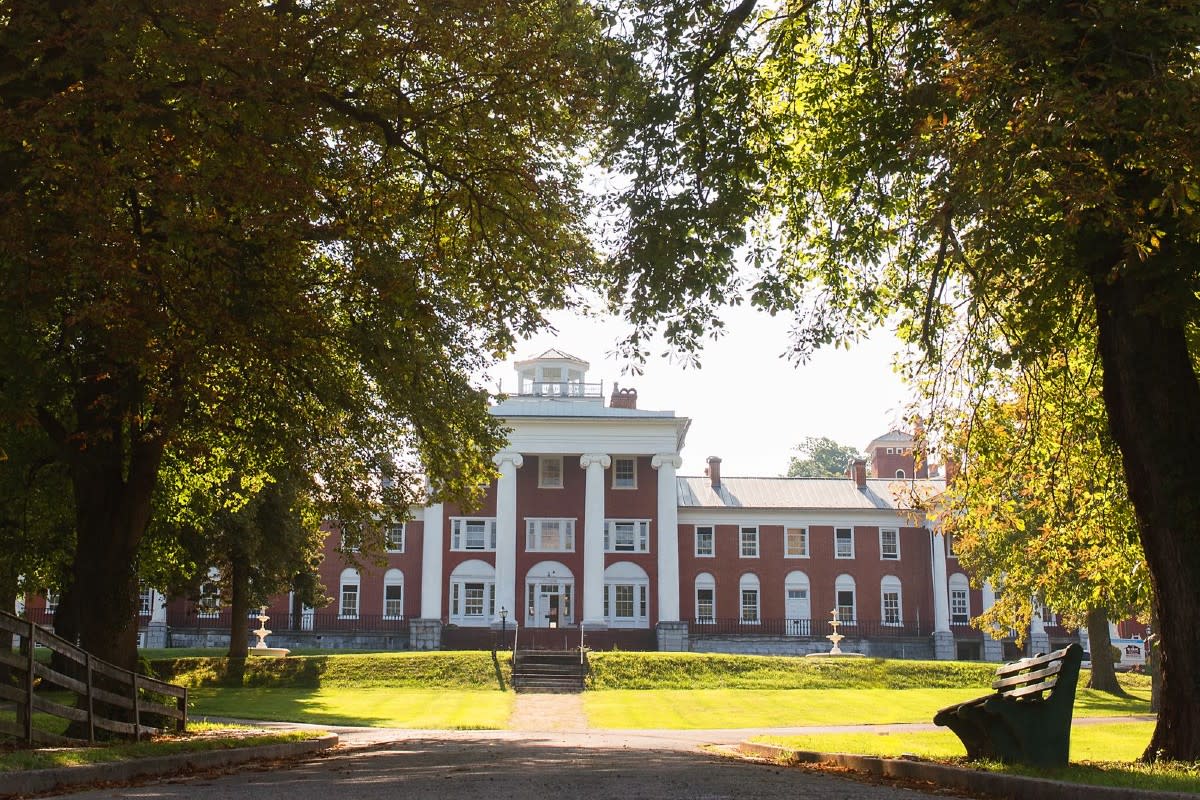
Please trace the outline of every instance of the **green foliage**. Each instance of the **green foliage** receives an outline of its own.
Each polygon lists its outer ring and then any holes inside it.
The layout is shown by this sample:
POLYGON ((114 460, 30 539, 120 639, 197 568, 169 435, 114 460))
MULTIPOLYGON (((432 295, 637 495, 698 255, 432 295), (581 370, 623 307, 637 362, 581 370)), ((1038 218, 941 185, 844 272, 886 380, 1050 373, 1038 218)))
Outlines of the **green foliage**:
POLYGON ((860 457, 858 450, 853 447, 840 444, 826 437, 807 437, 796 449, 804 457, 791 457, 787 473, 787 477, 839 477, 844 475, 849 461, 860 457))
MULTIPOLYGON (((409 687, 413 688, 498 689, 491 653, 478 651, 424 653, 410 652, 351 655, 289 656, 285 658, 187 658, 154 660, 153 665, 163 680, 191 687, 333 688, 409 687)), ((511 663, 506 659, 501 659, 502 674, 506 685, 511 681, 511 663)))
POLYGON ((1088 611, 1101 608, 1117 619, 1149 612, 1150 583, 1117 446, 1109 434, 1101 391, 1102 373, 1094 357, 1094 342, 1088 331, 1081 331, 1079 345, 1024 367, 1013 367, 1005 384, 994 383, 985 394, 969 401, 967 411, 953 419, 943 441, 963 468, 934 508, 944 531, 953 535, 956 556, 975 581, 1003 588, 995 605, 978 618, 985 629, 1027 631, 1035 599, 1067 617, 1075 626, 1084 626, 1088 611))

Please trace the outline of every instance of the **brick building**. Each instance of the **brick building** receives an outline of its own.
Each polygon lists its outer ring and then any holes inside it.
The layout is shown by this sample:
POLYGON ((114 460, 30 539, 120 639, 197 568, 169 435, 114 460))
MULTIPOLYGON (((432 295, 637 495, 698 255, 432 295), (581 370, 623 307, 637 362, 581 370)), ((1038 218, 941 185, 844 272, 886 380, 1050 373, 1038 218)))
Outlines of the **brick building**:
MULTIPOLYGON (((705 476, 677 475, 691 420, 670 411, 641 409, 635 391, 588 381, 588 363, 555 349, 533 358, 517 362, 518 390, 493 409, 511 430, 509 447, 494 457, 500 475, 477 510, 432 503, 408 523, 389 530, 386 565, 351 565, 337 552, 338 536, 330 535, 321 575, 334 603, 314 612, 279 596, 270 607, 273 646, 429 648, 489 646, 499 634, 520 630, 521 644, 645 649, 788 653, 828 650, 831 614, 837 614, 845 648, 880 656, 1001 659, 1003 643, 983 637, 968 622, 994 599, 988 587, 973 590, 943 536, 904 506, 912 491, 935 496, 945 485, 914 457, 912 436, 893 430, 869 443, 866 458, 850 464, 842 478, 726 477, 720 457, 709 457, 705 476)), ((152 595, 143 618, 147 644, 198 645, 227 643, 228 619, 214 601, 163 603, 152 595)), ((1034 632, 1034 646, 1070 635, 1052 626, 1034 632)))

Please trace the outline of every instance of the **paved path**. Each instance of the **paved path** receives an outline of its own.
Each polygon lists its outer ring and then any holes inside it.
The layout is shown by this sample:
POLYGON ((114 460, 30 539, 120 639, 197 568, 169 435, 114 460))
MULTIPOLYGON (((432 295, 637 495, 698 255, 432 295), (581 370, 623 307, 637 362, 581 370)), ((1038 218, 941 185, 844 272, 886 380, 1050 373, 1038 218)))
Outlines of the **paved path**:
MULTIPOLYGON (((434 731, 263 723, 267 728, 319 727, 337 732, 343 744, 331 755, 221 776, 203 776, 128 788, 107 789, 69 795, 78 800, 106 798, 293 800, 329 800, 334 797, 371 800, 404 796, 405 800, 467 800, 600 798, 685 800, 845 798, 849 800, 918 800, 930 796, 886 785, 875 785, 728 758, 719 749, 759 735, 853 731, 899 732, 937 729, 932 724, 839 725, 762 729, 688 730, 588 730, 580 695, 517 694, 509 731, 434 731)), ((1112 721, 1080 719, 1075 724, 1112 721)))

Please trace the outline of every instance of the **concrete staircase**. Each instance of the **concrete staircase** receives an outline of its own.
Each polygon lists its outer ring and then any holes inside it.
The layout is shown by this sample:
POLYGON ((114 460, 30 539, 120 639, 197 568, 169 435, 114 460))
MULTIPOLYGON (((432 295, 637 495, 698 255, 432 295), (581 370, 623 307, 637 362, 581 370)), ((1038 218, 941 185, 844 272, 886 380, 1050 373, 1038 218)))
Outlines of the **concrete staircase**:
POLYGON ((578 693, 583 691, 587 667, 586 659, 581 664, 579 651, 519 651, 514 654, 512 672, 512 685, 516 692, 564 693, 578 693))

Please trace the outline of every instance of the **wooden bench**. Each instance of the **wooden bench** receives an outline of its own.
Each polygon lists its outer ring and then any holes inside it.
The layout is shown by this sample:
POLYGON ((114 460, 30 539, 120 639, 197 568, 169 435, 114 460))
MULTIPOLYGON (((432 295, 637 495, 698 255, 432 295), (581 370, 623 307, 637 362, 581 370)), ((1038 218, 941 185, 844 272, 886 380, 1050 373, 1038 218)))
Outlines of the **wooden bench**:
POLYGON ((1072 644, 1063 649, 1001 666, 992 685, 996 693, 938 710, 934 718, 935 724, 951 728, 964 743, 969 759, 993 759, 1008 763, 1021 763, 1039 766, 1060 766, 1068 763, 1073 705, 1083 651, 1079 644, 1072 644))

